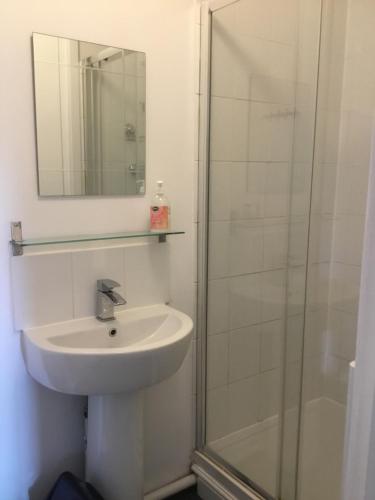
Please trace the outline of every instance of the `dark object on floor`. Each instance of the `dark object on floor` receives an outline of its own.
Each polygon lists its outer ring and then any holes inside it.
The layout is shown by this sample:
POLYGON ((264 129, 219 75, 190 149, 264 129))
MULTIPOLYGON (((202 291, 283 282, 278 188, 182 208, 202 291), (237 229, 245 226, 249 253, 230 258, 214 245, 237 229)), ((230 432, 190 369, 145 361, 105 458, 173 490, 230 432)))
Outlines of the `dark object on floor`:
POLYGON ((193 486, 176 494, 169 497, 168 496, 168 500, 198 500, 202 498, 198 496, 196 486, 193 486))
POLYGON ((104 500, 104 499, 93 486, 79 479, 70 472, 63 472, 60 476, 46 499, 47 500, 104 500))

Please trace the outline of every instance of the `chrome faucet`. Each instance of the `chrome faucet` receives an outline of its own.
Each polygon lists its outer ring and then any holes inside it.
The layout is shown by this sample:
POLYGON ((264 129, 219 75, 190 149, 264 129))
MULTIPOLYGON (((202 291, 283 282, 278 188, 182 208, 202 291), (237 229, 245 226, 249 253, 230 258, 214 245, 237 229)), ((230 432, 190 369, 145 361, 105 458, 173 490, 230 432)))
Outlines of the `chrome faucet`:
POLYGON ((126 300, 119 294, 112 289, 119 287, 120 284, 110 279, 101 279, 97 280, 96 301, 96 318, 101 321, 107 321, 115 319, 114 314, 114 307, 117 306, 126 304, 126 300))

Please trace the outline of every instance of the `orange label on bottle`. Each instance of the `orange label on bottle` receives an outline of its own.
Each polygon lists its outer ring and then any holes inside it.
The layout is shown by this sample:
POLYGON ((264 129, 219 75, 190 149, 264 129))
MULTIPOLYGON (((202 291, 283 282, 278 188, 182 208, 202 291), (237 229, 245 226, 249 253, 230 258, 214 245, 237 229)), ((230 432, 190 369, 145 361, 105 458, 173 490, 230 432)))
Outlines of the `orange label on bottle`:
POLYGON ((151 230, 167 230, 168 228, 169 209, 168 206, 152 206, 150 209, 150 224, 151 230))

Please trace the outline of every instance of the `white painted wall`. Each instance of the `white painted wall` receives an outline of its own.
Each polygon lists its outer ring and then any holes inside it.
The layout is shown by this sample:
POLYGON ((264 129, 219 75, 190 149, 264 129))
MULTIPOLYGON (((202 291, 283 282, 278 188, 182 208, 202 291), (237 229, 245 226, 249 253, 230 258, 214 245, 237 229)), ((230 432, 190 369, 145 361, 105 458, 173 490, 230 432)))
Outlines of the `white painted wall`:
MULTIPOLYGON (((194 243, 193 204, 193 169, 194 101, 193 61, 194 51, 194 0, 136 0, 87 1, 58 3, 41 0, 31 3, 19 0, 1 6, 0 57, 2 62, 0 136, 0 205, 0 266, 1 270, 0 309, 0 497, 8 500, 41 499, 60 469, 69 468, 78 473, 82 471, 81 415, 82 399, 67 397, 45 390, 33 383, 24 369, 19 348, 19 337, 12 326, 8 245, 10 221, 19 219, 23 221, 25 237, 75 233, 107 232, 142 228, 147 225, 149 198, 157 178, 164 179, 172 207, 173 225, 186 231, 187 235, 170 241, 171 298, 175 306, 190 314, 194 315, 193 272, 194 243), (30 35, 34 31, 42 32, 144 51, 147 55, 147 198, 70 199, 40 200, 37 195, 30 35)), ((192 371, 189 365, 177 378, 159 386, 148 397, 146 415, 146 446, 151 446, 146 463, 146 487, 151 489, 187 473, 192 445, 192 371), (180 403, 190 397, 189 411, 180 403), (164 446, 160 455, 161 442, 164 446)))

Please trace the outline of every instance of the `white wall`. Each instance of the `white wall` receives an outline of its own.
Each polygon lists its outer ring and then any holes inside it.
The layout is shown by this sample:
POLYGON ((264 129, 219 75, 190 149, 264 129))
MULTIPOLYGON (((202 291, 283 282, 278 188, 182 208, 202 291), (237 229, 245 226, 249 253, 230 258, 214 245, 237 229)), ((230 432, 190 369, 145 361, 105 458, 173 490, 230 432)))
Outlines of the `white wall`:
MULTIPOLYGON (((170 242, 171 295, 173 304, 190 314, 194 314, 193 275, 194 236, 193 227, 193 139, 194 127, 193 72, 194 2, 190 0, 175 1, 139 0, 113 0, 105 3, 89 1, 56 3, 41 0, 37 2, 14 1, 2 5, 0 39, 2 70, 1 86, 0 159, 1 176, 0 191, 0 264, 2 277, 0 319, 0 395, 1 399, 0 428, 0 496, 9 500, 22 500, 28 498, 42 498, 59 469, 71 468, 79 473, 82 469, 81 420, 82 400, 47 391, 34 384, 24 369, 19 348, 19 335, 13 331, 11 310, 8 241, 10 220, 22 220, 26 237, 74 233, 107 232, 146 227, 148 212, 148 198, 69 199, 39 200, 37 196, 30 36, 32 31, 42 32, 144 51, 147 55, 147 185, 149 195, 158 177, 164 179, 173 210, 173 224, 188 234, 170 242)), ((146 467, 148 488, 153 488, 187 472, 192 441, 192 416, 173 396, 183 394, 192 401, 191 385, 192 373, 189 365, 180 377, 155 389, 147 403, 146 443, 153 444, 146 467), (162 460, 157 447, 164 442, 162 460), (177 403, 172 408, 164 402, 173 400, 177 403), (185 439, 175 439, 184 432, 185 439)))

